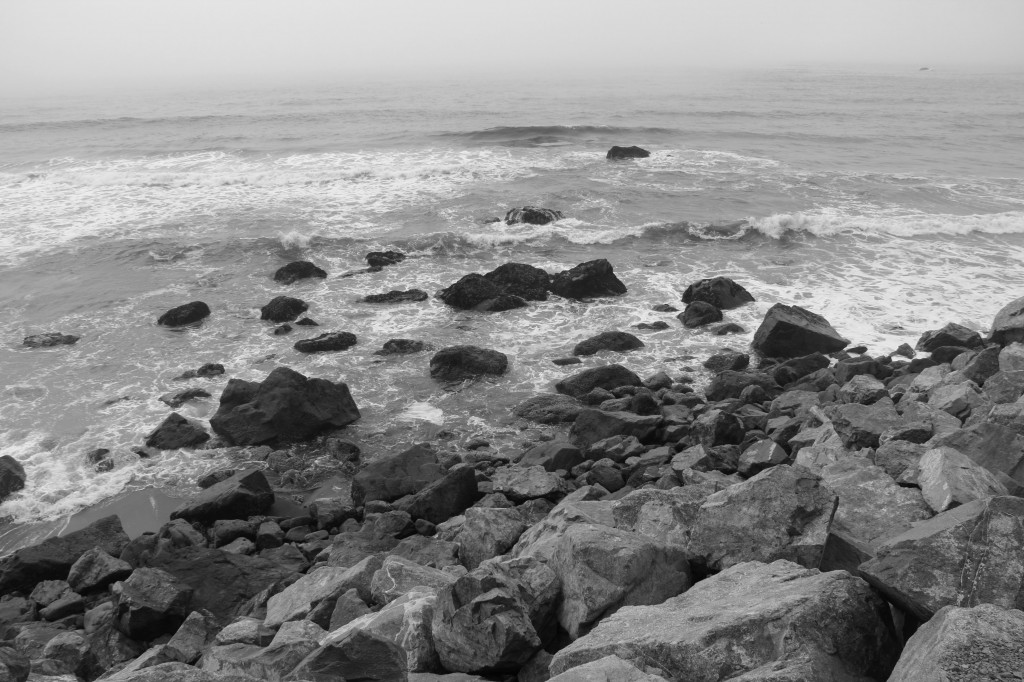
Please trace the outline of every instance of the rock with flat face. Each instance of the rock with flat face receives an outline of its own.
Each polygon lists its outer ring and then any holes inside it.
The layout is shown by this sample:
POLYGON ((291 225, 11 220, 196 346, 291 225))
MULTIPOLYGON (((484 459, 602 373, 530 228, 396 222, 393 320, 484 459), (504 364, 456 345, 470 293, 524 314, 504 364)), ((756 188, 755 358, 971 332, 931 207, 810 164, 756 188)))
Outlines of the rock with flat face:
POLYGON ((349 332, 331 332, 323 334, 311 339, 300 340, 294 344, 294 348, 300 352, 307 353, 332 352, 345 350, 357 344, 357 337, 353 334, 349 332))
POLYGON ((200 426, 175 412, 170 415, 153 431, 147 437, 145 442, 146 446, 162 450, 167 450, 198 446, 210 439, 210 435, 200 426))
POLYGON ((415 493, 431 483, 443 477, 444 472, 438 461, 436 452, 422 445, 416 445, 398 454, 374 460, 354 477, 352 485, 352 496, 355 506, 360 506, 370 501, 379 500, 390 502, 407 495, 415 493))
POLYGON ((408 513, 414 520, 422 519, 434 524, 438 524, 462 513, 481 497, 475 476, 475 470, 467 465, 457 465, 446 472, 443 477, 433 481, 410 495, 395 502, 395 508, 408 513))
POLYGON ((491 271, 484 274, 485 278, 495 284, 503 293, 520 297, 525 300, 547 300, 550 283, 550 276, 545 270, 521 263, 506 263, 491 271))
POLYGON ((127 578, 131 573, 133 569, 128 563, 107 553, 97 546, 83 554, 71 567, 68 576, 68 582, 72 589, 80 593, 86 593, 92 590, 103 589, 113 582, 127 578))
POLYGON ((637 374, 619 364, 610 364, 584 370, 568 377, 558 382, 555 387, 558 392, 578 399, 586 395, 596 388, 611 390, 625 386, 642 386, 643 382, 637 374))
POLYGON ((468 310, 477 309, 496 299, 504 293, 499 286, 489 279, 477 273, 470 273, 461 278, 456 282, 437 293, 438 298, 446 304, 457 309, 468 310))
POLYGON ((211 311, 208 305, 201 301, 195 301, 171 309, 161 315, 157 320, 157 324, 163 326, 182 326, 196 323, 204 319, 210 315, 211 311))
POLYGON ((222 393, 217 413, 209 421, 214 431, 235 445, 255 445, 277 441, 284 442, 306 440, 326 430, 341 428, 360 418, 359 411, 345 383, 307 377, 286 367, 277 367, 260 383, 231 379, 222 393))
POLYGON ((181 518, 189 522, 197 521, 208 525, 218 519, 245 519, 250 516, 266 513, 274 501, 274 494, 262 470, 250 469, 238 473, 204 490, 192 500, 183 504, 171 513, 171 519, 181 518))
POLYGON ((962 453, 950 447, 946 446, 927 450, 919 462, 919 470, 917 481, 926 502, 937 513, 977 500, 1008 494, 1006 486, 997 479, 995 475, 962 453))
POLYGON ((542 466, 545 470, 553 472, 560 470, 568 471, 585 460, 581 450, 568 442, 555 440, 538 444, 525 452, 516 462, 522 466, 542 466))
POLYGON ((733 309, 756 299, 743 287, 731 279, 724 277, 716 277, 708 279, 703 279, 688 286, 682 297, 682 302, 688 304, 694 301, 703 301, 723 310, 733 309))
POLYGON ((418 289, 412 289, 408 290, 394 290, 384 293, 367 295, 361 300, 366 303, 383 304, 390 304, 410 302, 419 302, 427 300, 429 296, 426 292, 418 289))
POLYGON ((571 491, 569 484, 560 476, 546 470, 540 466, 525 467, 521 466, 504 466, 496 469, 491 478, 494 492, 501 493, 514 502, 519 503, 529 500, 542 498, 557 501, 571 491))
POLYGON ((888 541, 879 548, 876 556, 858 567, 860 574, 898 607, 925 622, 944 606, 972 606, 988 602, 1006 608, 1022 608, 1024 604, 1024 558, 1019 549, 1024 543, 1024 499, 1013 497, 993 497, 956 507, 919 524, 913 529, 888 541))
POLYGON ((624 352, 644 347, 644 343, 633 335, 626 332, 616 331, 609 331, 596 335, 578 343, 573 350, 573 355, 580 356, 589 356, 605 350, 624 352))
POLYGON ((958 346, 968 348, 979 348, 982 344, 981 336, 973 330, 955 323, 950 323, 940 329, 924 332, 915 346, 916 350, 930 353, 941 347, 958 346))
POLYGON ((659 415, 640 415, 624 411, 606 411, 587 408, 580 412, 570 431, 570 440, 578 447, 585 449, 593 444, 613 436, 633 436, 642 442, 652 437, 664 419, 659 415))
POLYGON ((173 633, 182 623, 188 614, 192 589, 168 572, 154 568, 140 568, 135 570, 129 578, 123 582, 116 606, 117 627, 122 632, 135 640, 150 640, 164 633, 173 633))
POLYGON ((725 370, 718 372, 705 389, 705 395, 709 401, 716 401, 739 397, 748 386, 757 386, 761 388, 770 396, 778 395, 781 389, 770 374, 760 372, 725 370))
POLYGON ((286 622, 303 619, 322 601, 329 599, 336 599, 348 589, 348 569, 338 567, 322 566, 300 578, 280 592, 271 597, 267 603, 267 612, 264 622, 267 627, 277 628, 286 622))
POLYGON ((865 405, 853 403, 833 406, 827 409, 826 413, 842 441, 844 446, 856 449, 868 447, 878 447, 881 434, 890 429, 905 422, 890 401, 884 400, 870 405, 865 405))
POLYGON ((796 357, 818 352, 826 354, 841 350, 849 344, 848 340, 840 336, 827 320, 821 316, 798 306, 789 306, 782 304, 776 304, 769 309, 754 336, 752 343, 754 350, 766 357, 796 357))
POLYGON ((4 501, 11 495, 20 490, 24 489, 26 481, 26 474, 22 465, 10 455, 5 455, 0 458, 0 502, 4 501))
POLYGON ((657 675, 647 673, 636 666, 614 655, 610 655, 605 657, 570 669, 554 677, 549 678, 548 682, 665 682, 665 678, 657 675))
POLYGON ((380 569, 375 572, 370 583, 370 593, 374 604, 385 605, 418 588, 424 588, 429 591, 435 591, 454 582, 456 577, 447 572, 419 564, 409 559, 397 556, 389 556, 384 561, 380 569))
POLYGON ((716 322, 721 321, 723 318, 721 310, 713 305, 704 301, 697 300, 689 303, 684 310, 677 317, 687 329, 694 329, 716 322))
POLYGON ((472 570, 478 567, 480 563, 509 551, 519 539, 527 527, 527 520, 520 508, 491 508, 471 507, 465 511, 466 520, 459 534, 459 557, 461 562, 467 569, 472 570))
POLYGON ((430 374, 432 378, 442 381, 459 381, 478 378, 484 376, 500 376, 508 370, 508 356, 498 351, 469 345, 447 347, 437 352, 430 360, 430 374))
POLYGON ((740 674, 778 664, 782 667, 804 665, 804 676, 765 679, 833 680, 884 679, 896 661, 899 652, 887 606, 863 581, 843 571, 820 573, 783 560, 768 564, 753 562, 736 565, 695 585, 692 589, 659 605, 626 607, 599 623, 591 632, 555 654, 549 670, 555 675, 612 654, 638 665, 656 664, 669 679, 705 682, 740 678, 740 674))
POLYGON ((1011 428, 994 422, 982 422, 971 426, 934 437, 929 444, 935 447, 949 446, 961 452, 997 476, 1004 475, 1020 484, 1024 484, 1024 437, 1011 428))
POLYGON ((510 209, 506 214, 504 221, 507 225, 521 224, 544 225, 561 219, 565 216, 559 211, 546 208, 541 208, 530 206, 510 209))
POLYGON ((431 631, 436 596, 432 590, 414 590, 382 607, 380 611, 361 615, 333 631, 324 640, 324 644, 344 639, 351 631, 360 630, 387 639, 398 645, 406 654, 407 669, 411 672, 434 670, 438 667, 437 656, 434 646, 431 631))
POLYGON ((284 679, 314 682, 330 682, 338 680, 365 681, 384 681, 405 682, 408 678, 406 652, 392 640, 364 629, 353 628, 346 631, 344 635, 336 639, 332 638, 313 651, 296 666, 284 679))
POLYGON ((551 291, 555 294, 564 298, 578 299, 621 295, 627 293, 627 288, 615 275, 611 264, 605 259, 598 259, 580 264, 568 270, 555 274, 551 281, 551 291))
POLYGON ((51 332, 42 334, 32 335, 24 338, 23 345, 32 348, 45 348, 66 345, 73 345, 81 338, 78 336, 68 335, 57 332, 51 332))
POLYGON ((328 273, 309 261, 294 261, 278 269, 274 275, 274 280, 284 284, 292 284, 303 279, 312 278, 326 278, 328 273))
POLYGON ((959 679, 994 680, 1019 678, 1024 667, 1024 645, 1019 636, 1024 629, 1024 613, 1016 609, 1004 609, 987 603, 970 608, 945 607, 938 611, 933 618, 919 628, 906 644, 899 661, 889 678, 889 682, 916 682, 920 680, 955 680, 959 679))
POLYGON ((1015 342, 1024 342, 1024 296, 1012 301, 1003 307, 995 316, 990 333, 990 340, 1002 346, 1015 342))
POLYGON ((642 158, 646 158, 650 156, 650 152, 637 146, 622 147, 617 145, 610 148, 606 154, 606 159, 613 160, 629 159, 642 158))

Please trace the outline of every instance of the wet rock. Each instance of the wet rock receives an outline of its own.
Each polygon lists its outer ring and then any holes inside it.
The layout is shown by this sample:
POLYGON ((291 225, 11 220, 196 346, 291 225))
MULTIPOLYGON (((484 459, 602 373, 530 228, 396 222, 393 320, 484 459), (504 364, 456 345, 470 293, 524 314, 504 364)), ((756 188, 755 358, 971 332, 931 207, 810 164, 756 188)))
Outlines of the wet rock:
POLYGON ((718 373, 712 380, 705 389, 705 395, 709 401, 718 401, 733 398, 739 398, 745 388, 752 385, 760 386, 770 396, 775 396, 782 391, 771 375, 759 372, 725 370, 718 373))
POLYGON ((294 344, 294 348, 300 352, 307 353, 312 353, 342 351, 356 345, 357 339, 354 334, 347 332, 332 332, 323 334, 311 339, 300 340, 294 344))
POLYGON ((659 304, 652 306, 651 310, 655 312, 662 312, 666 313, 673 312, 679 312, 677 307, 668 304, 659 304))
POLYGON ((542 394, 532 397, 515 406, 512 411, 515 416, 531 421, 544 424, 553 424, 571 422, 575 420, 582 408, 581 404, 575 399, 569 396, 552 394, 542 394))
POLYGON ((431 626, 436 598, 432 590, 417 589, 389 603, 376 613, 363 614, 330 633, 324 640, 324 644, 343 639, 353 630, 360 630, 386 639, 398 645, 406 653, 406 667, 411 672, 438 669, 438 663, 431 633, 431 626))
POLYGON ((521 263, 506 263, 491 271, 484 274, 485 278, 497 286, 501 292, 527 300, 535 300, 542 301, 547 300, 551 277, 545 270, 521 263))
POLYGON ((187 370, 174 379, 178 380, 183 380, 195 378, 208 378, 225 374, 225 369, 223 365, 218 363, 207 363, 195 370, 187 370))
POLYGON ((283 266, 276 271, 273 278, 276 281, 285 284, 292 284, 303 279, 310 278, 326 278, 328 273, 309 261, 294 261, 283 266))
POLYGON ((552 472, 560 470, 569 471, 584 460, 583 453, 576 447, 568 442, 560 441, 549 441, 538 445, 526 451, 517 461, 522 467, 541 466, 546 470, 552 472))
POLYGON ((637 146, 624 147, 615 145, 611 147, 606 154, 606 159, 613 160, 629 159, 642 158, 646 158, 650 156, 650 152, 637 146))
POLYGON ((98 547, 94 547, 81 556, 69 569, 68 582, 71 588, 77 592, 86 593, 93 590, 104 589, 113 582, 127 578, 131 573, 133 569, 128 563, 110 555, 98 547))
POLYGON ((274 494, 262 471, 257 469, 249 469, 240 472, 204 490, 189 502, 184 503, 171 513, 171 519, 182 519, 188 522, 198 522, 209 525, 218 519, 245 519, 250 516, 266 513, 274 501, 274 494))
POLYGON ((579 413, 570 431, 570 440, 583 450, 597 442, 613 436, 634 436, 642 442, 649 440, 663 421, 660 415, 639 415, 624 411, 607 411, 585 408, 579 413))
POLYGON ((200 388, 192 388, 176 392, 165 394, 158 399, 175 410, 190 401, 201 398, 212 397, 209 392, 200 388))
POLYGON ((968 348, 976 348, 982 346, 982 339, 978 333, 959 324, 949 323, 940 330, 926 331, 920 338, 915 346, 916 350, 930 353, 943 346, 960 346, 968 348))
POLYGON ((526 206, 526 207, 510 209, 505 215, 504 222, 508 225, 521 224, 544 225, 561 219, 565 216, 559 211, 551 209, 526 206))
POLYGON ((579 264, 569 270, 558 273, 551 278, 551 291, 555 294, 564 298, 575 299, 622 295, 627 292, 626 286, 615 276, 611 264, 605 259, 599 259, 579 264))
MULTIPOLYGON (((492 281, 477 273, 471 273, 464 276, 448 287, 438 292, 437 296, 444 303, 455 308, 465 310, 491 310, 496 312, 495 305, 499 298, 505 295, 501 288, 492 281)), ((521 307, 527 305, 525 300, 520 299, 522 303, 521 307)))
POLYGON ((632 334, 618 331, 607 331, 577 343, 573 350, 573 354, 577 356, 589 356, 605 350, 624 352, 644 347, 644 343, 632 334))
POLYGON ((508 367, 508 356, 498 351, 469 345, 447 347, 437 352, 430 360, 430 374, 432 378, 443 381, 459 381, 478 378, 486 375, 499 376, 505 373, 508 367))
POLYGON ((211 311, 208 305, 201 301, 194 301, 189 303, 173 308, 162 314, 157 321, 157 325, 174 327, 188 325, 196 323, 204 319, 210 315, 211 311))
POLYGON ((0 503, 1 503, 15 493, 25 488, 27 478, 24 468, 19 462, 9 455, 0 456, 0 503))
POLYGON ((754 336, 752 347, 761 355, 767 357, 796 357, 818 352, 826 354, 841 350, 849 344, 848 340, 840 336, 825 318, 798 306, 789 306, 782 304, 776 304, 769 309, 754 336))
POLYGON ((478 500, 481 495, 478 488, 474 469, 466 464, 449 469, 442 477, 433 481, 421 489, 395 503, 396 509, 406 512, 415 520, 425 520, 436 525, 460 514, 478 500))
POLYGON ((658 331, 668 329, 670 325, 666 322, 662 321, 656 321, 651 323, 641 323, 634 325, 634 328, 641 330, 645 330, 658 331))
POLYGON ((381 268, 399 263, 407 259, 404 253, 390 250, 382 252, 370 252, 365 256, 365 260, 371 268, 381 268))
POLYGON ((426 446, 416 445, 398 454, 374 460, 354 476, 352 484, 352 499, 355 506, 361 506, 367 502, 378 500, 390 502, 417 492, 426 486, 444 476, 444 471, 438 462, 437 455, 426 446))
POLYGON ((724 277, 717 277, 708 279, 703 279, 688 286, 682 297, 682 302, 688 304, 694 301, 702 301, 722 310, 734 309, 744 304, 755 300, 753 296, 743 287, 731 279, 724 277))
POLYGON ((147 447, 155 448, 161 450, 169 450, 197 446, 209 440, 210 436, 206 431, 196 424, 177 413, 172 413, 153 431, 147 437, 145 443, 147 447))
POLYGON ((683 312, 676 316, 685 327, 691 329, 698 328, 723 319, 721 310, 709 303, 702 301, 693 301, 687 305, 683 312))
POLYGON ((527 527, 526 520, 520 508, 489 508, 471 507, 465 513, 466 519, 459 536, 459 559, 463 566, 470 570, 477 568, 481 562, 505 553, 513 547, 527 527))
POLYGON ((816 352, 804 356, 792 358, 773 367, 770 371, 775 381, 781 386, 791 384, 819 370, 829 367, 830 359, 821 353, 816 352))
POLYGON ((709 357, 702 365, 712 372, 716 373, 728 370, 739 371, 745 369, 749 364, 749 355, 727 349, 709 357))
POLYGON ((742 679, 773 667, 804 666, 798 676, 749 679, 884 679, 897 659, 899 650, 885 603, 861 580, 845 572, 818 573, 784 560, 768 564, 753 562, 740 564, 698 583, 688 591, 659 605, 623 608, 597 625, 591 632, 557 653, 549 668, 554 675, 612 654, 641 666, 656 662, 670 680, 697 680, 742 679), (785 638, 758 636, 770 632, 786 632, 785 638))
POLYGON ((740 325, 731 322, 713 326, 708 329, 709 333, 718 336, 723 336, 729 334, 739 334, 746 333, 746 330, 740 325))
POLYGON ((153 568, 140 568, 135 570, 129 578, 123 582, 116 606, 117 627, 122 632, 135 640, 150 640, 164 633, 172 633, 180 626, 188 614, 188 608, 192 589, 164 570, 153 568))
POLYGON ((294 321, 301 314, 307 311, 309 306, 306 302, 296 298, 285 296, 278 296, 273 299, 267 304, 261 308, 261 320, 265 320, 277 323, 288 322, 294 321))
POLYGON ((307 377, 286 367, 277 367, 260 383, 231 379, 222 394, 218 411, 209 422, 216 433, 235 445, 256 445, 276 441, 295 441, 308 439, 326 430, 340 428, 358 419, 359 411, 345 383, 307 377))
POLYGON ((294 323, 298 326, 320 326, 317 322, 312 319, 308 317, 303 317, 294 323))
POLYGON ((584 370, 558 382, 555 387, 558 392, 577 398, 581 398, 596 388, 611 390, 624 386, 642 386, 642 381, 638 375, 619 364, 611 364, 584 370))
POLYGON ((938 513, 969 502, 1007 494, 1006 486, 997 479, 995 475, 959 451, 947 446, 927 450, 918 463, 919 471, 917 479, 924 499, 933 510, 938 513))
POLYGON ((32 335, 24 338, 23 345, 32 348, 40 348, 53 347, 63 345, 73 345, 81 338, 78 336, 68 335, 58 332, 51 332, 42 334, 32 335))
POLYGON ((412 354, 430 349, 429 345, 421 341, 406 339, 391 339, 384 343, 383 348, 373 354, 382 356, 412 354))
POLYGON ((367 295, 361 300, 366 303, 381 304, 389 304, 411 302, 419 302, 427 300, 430 296, 425 292, 418 289, 411 289, 406 291, 398 290, 394 290, 384 293, 367 295))

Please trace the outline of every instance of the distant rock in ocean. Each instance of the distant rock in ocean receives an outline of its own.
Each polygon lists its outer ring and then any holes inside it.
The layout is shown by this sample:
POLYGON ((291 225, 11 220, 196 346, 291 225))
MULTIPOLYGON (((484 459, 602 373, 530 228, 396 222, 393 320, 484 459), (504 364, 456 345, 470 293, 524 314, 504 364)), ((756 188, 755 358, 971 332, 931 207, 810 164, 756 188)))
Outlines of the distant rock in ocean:
POLYGON ((274 280, 285 284, 291 284, 306 278, 326 278, 328 273, 309 261, 294 261, 278 269, 275 273, 274 280))
POLYGON ((34 348, 51 347, 61 345, 73 345, 81 338, 73 335, 67 335, 57 332, 52 332, 24 337, 23 344, 27 347, 34 348))
POLYGON ((199 301, 194 301, 189 303, 176 307, 166 312, 158 318, 157 324, 163 326, 182 326, 196 323, 208 317, 211 313, 209 306, 205 302, 199 301))
POLYGON ((614 146, 606 153, 606 158, 610 160, 615 160, 641 158, 646 158, 650 156, 650 152, 637 146, 624 147, 618 146, 614 146))
POLYGON ((507 225, 520 224, 545 225, 549 223, 563 219, 564 215, 559 211, 551 209, 526 206, 526 207, 510 209, 506 214, 504 221, 507 225))

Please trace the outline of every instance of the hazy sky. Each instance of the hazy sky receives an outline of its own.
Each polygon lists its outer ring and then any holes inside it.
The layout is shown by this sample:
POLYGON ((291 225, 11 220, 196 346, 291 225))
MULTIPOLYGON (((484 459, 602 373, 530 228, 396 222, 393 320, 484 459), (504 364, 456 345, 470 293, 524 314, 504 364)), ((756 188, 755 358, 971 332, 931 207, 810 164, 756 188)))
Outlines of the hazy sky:
POLYGON ((0 93, 81 91, 101 87, 244 85, 345 76, 398 75, 411 78, 516 72, 532 74, 565 71, 691 66, 718 67, 829 63, 900 63, 924 65, 1024 67, 1024 0, 545 0, 402 0, 295 0, 275 2, 256 0, 92 0, 0 0, 0 93))

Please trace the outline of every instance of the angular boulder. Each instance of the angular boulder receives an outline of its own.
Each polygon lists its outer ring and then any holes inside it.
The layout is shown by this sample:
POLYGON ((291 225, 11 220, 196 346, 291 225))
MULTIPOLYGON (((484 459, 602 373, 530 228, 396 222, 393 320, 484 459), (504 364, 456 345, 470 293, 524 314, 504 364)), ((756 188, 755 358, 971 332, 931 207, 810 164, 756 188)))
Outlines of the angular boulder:
POLYGON ((413 520, 422 519, 434 524, 440 524, 463 512, 481 497, 477 484, 475 470, 467 465, 457 465, 449 470, 440 478, 431 482, 417 491, 395 502, 395 509, 408 513, 413 520))
POLYGON ((688 304, 694 301, 702 301, 722 310, 734 309, 746 303, 755 301, 754 297, 743 287, 730 278, 722 277, 703 279, 689 285, 682 295, 682 302, 688 304))
POLYGON ((198 446, 210 439, 210 435, 199 425, 174 412, 170 415, 146 437, 145 443, 147 447, 163 450, 168 450, 198 446))
POLYGON ((361 506, 369 501, 378 500, 390 502, 419 491, 431 483, 444 477, 444 471, 438 462, 436 452, 422 445, 416 445, 398 454, 377 459, 373 461, 355 475, 352 484, 352 497, 354 505, 361 506))
POLYGON ((273 278, 276 281, 285 284, 292 284, 303 279, 312 278, 326 278, 328 273, 309 261, 294 261, 283 266, 276 271, 273 278))
POLYGON ((343 351, 357 344, 357 337, 353 334, 349 332, 331 332, 322 334, 314 338, 301 340, 294 344, 295 350, 305 353, 313 353, 343 351))
POLYGON ((30 348, 45 348, 66 345, 74 345, 81 337, 72 335, 68 335, 57 332, 46 333, 28 336, 23 339, 23 345, 30 348))
POLYGON ((392 304, 410 302, 421 302, 426 300, 430 297, 426 292, 418 289, 412 289, 408 290, 394 290, 384 293, 368 295, 362 298, 362 302, 376 304, 392 304))
POLYGON ((998 480, 995 475, 962 453, 950 447, 946 446, 927 450, 920 460, 917 481, 925 501, 938 514, 954 507, 974 501, 1008 494, 1006 486, 998 480))
POLYGON ((460 381, 477 378, 488 375, 499 376, 505 373, 508 368, 508 356, 498 351, 470 345, 459 345, 445 348, 437 352, 430 360, 430 374, 432 378, 442 381, 460 381))
POLYGON ((123 582, 116 606, 117 627, 122 633, 136 640, 150 640, 162 634, 175 632, 188 615, 192 589, 168 572, 154 568, 139 568, 134 571, 128 579, 123 582))
POLYGON ((776 304, 769 309, 754 336, 751 346, 761 355, 767 357, 796 357, 818 352, 826 354, 841 350, 849 344, 848 340, 840 336, 824 317, 798 306, 789 306, 782 304, 776 304))
POLYGON ((555 274, 551 281, 551 291, 555 294, 564 298, 575 299, 622 295, 627 292, 626 286, 615 276, 611 264, 605 259, 598 259, 580 264, 568 270, 555 274))
POLYGON ((540 394, 529 398, 515 406, 512 411, 515 416, 531 421, 546 424, 556 424, 574 421, 583 406, 575 399, 567 395, 545 394, 540 394))
POLYGON ((642 386, 643 382, 637 374, 619 364, 611 364, 584 370, 558 382, 555 387, 558 392, 578 399, 586 395, 596 388, 610 390, 624 386, 642 386))
POLYGON ((406 558, 398 556, 390 556, 385 558, 381 567, 373 574, 370 584, 370 593, 373 604, 386 605, 416 589, 422 589, 426 591, 435 591, 454 582, 457 578, 450 573, 438 569, 425 566, 406 558))
POLYGON ((973 330, 955 323, 950 323, 938 330, 933 330, 924 332, 915 346, 915 350, 931 353, 942 347, 958 346, 968 348, 976 348, 982 345, 981 336, 973 330))
POLYGON ((569 435, 573 444, 584 450, 594 443, 613 436, 633 436, 642 442, 651 438, 663 421, 661 415, 640 415, 624 411, 607 411, 588 408, 581 411, 574 422, 569 435))
POLYGON ((573 350, 573 356, 589 356, 604 350, 624 352, 644 347, 644 343, 633 335, 626 332, 616 331, 607 331, 577 343, 573 350))
POLYGON ((519 297, 525 300, 547 300, 551 276, 545 271, 539 268, 525 264, 512 262, 504 264, 493 270, 484 274, 485 278, 494 284, 505 294, 519 297))
POLYGON ((201 492, 192 500, 184 503, 171 513, 170 518, 211 525, 216 519, 246 519, 250 516, 266 513, 274 502, 274 494, 263 472, 257 469, 250 469, 241 471, 201 492))
POLYGON ((523 305, 516 305, 508 306, 509 301, 501 301, 506 296, 503 290, 491 280, 477 273, 471 273, 464 276, 448 287, 438 292, 437 297, 447 305, 459 309, 497 312, 515 307, 523 307, 528 304, 521 299, 523 305))
MULTIPOLYGON (((437 655, 434 646, 431 629, 436 596, 432 590, 415 590, 389 603, 378 611, 361 615, 333 631, 323 640, 324 644, 342 640, 356 629, 384 638, 398 645, 406 653, 406 667, 412 673, 438 669, 437 655)), ((417 676, 410 676, 410 680, 418 680, 417 676)))
POLYGON ((24 489, 27 478, 24 468, 19 462, 9 455, 0 456, 0 504, 17 491, 24 489))
POLYGON ((391 640, 363 629, 349 629, 345 635, 336 639, 332 638, 309 654, 283 679, 310 682, 334 682, 338 680, 363 681, 383 681, 405 682, 408 678, 406 652, 391 640))
POLYGON ((201 301, 194 301, 189 303, 173 308, 162 314, 157 320, 157 324, 161 326, 182 326, 196 323, 204 319, 210 315, 211 311, 208 305, 201 301))
POLYGON ((92 590, 104 589, 113 582, 127 578, 131 573, 133 569, 128 563, 105 552, 100 547, 95 547, 81 556, 69 569, 68 582, 72 589, 80 593, 86 593, 92 590))
POLYGON ((526 518, 519 508, 493 508, 471 507, 465 511, 466 520, 459 534, 459 560, 469 570, 475 569, 484 561, 505 553, 513 547, 527 527, 526 518))
POLYGON ((676 317, 682 322, 683 326, 689 329, 695 329, 716 322, 721 321, 723 318, 721 310, 713 305, 703 301, 693 301, 686 306, 686 309, 676 317))

